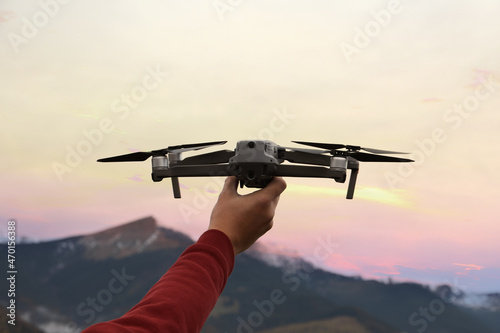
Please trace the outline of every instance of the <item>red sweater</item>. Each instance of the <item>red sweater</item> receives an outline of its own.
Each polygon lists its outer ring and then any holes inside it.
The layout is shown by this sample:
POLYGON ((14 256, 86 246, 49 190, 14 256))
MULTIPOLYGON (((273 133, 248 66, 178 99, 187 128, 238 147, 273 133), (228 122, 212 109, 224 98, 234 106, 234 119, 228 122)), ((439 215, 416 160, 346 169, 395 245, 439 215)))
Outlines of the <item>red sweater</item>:
POLYGON ((148 333, 152 332, 199 333, 224 288, 234 265, 234 251, 230 240, 223 232, 216 230, 208 230, 201 236, 197 242, 186 249, 175 263, 149 291, 141 301, 121 317, 112 321, 96 324, 86 329, 81 333, 126 333, 133 332, 148 333))

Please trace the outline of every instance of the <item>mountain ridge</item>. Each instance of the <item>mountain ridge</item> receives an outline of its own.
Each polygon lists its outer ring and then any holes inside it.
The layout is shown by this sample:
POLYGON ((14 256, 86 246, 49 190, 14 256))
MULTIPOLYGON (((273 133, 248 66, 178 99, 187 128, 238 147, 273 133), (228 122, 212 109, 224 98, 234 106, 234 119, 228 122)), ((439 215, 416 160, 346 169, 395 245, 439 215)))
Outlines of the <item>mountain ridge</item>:
POLYGON ((151 216, 110 228, 88 235, 84 236, 79 240, 79 244, 85 247, 85 257, 89 259, 98 260, 103 260, 109 258, 119 259, 139 252, 149 252, 161 249, 186 247, 194 242, 190 238, 174 230, 159 226, 156 220, 151 216))
MULTIPOLYGON (((83 328, 98 322, 116 318, 135 305, 176 260, 181 253, 194 241, 184 234, 159 225, 154 217, 149 216, 141 219, 86 235, 75 236, 47 242, 22 244, 18 247, 20 270, 18 285, 23 292, 19 299, 21 316, 28 321, 51 332, 67 332, 68 323, 83 328), (85 301, 90 297, 96 297, 114 275, 124 273, 132 279, 121 293, 113 294, 113 300, 104 306, 102 311, 93 311, 85 301)), ((202 332, 207 333, 226 331, 257 332, 322 332, 326 329, 333 333, 332 323, 340 323, 347 328, 343 332, 397 333, 403 330, 414 333, 420 326, 410 325, 409 316, 423 306, 427 306, 436 299, 436 294, 427 287, 416 284, 391 284, 348 277, 318 269, 300 258, 288 258, 270 263, 265 262, 265 255, 255 255, 244 253, 237 256, 235 267, 222 294, 207 321, 202 332), (273 290, 281 290, 286 297, 286 303, 274 305, 272 315, 261 314, 255 304, 264 304, 273 290), (263 318, 257 326, 252 319, 257 315, 263 318)), ((474 311, 449 303, 443 313, 438 316, 436 321, 428 324, 427 333, 460 333, 470 332, 493 333, 496 326, 495 318, 499 313, 480 310, 474 311)), ((0 295, 0 303, 5 302, 4 295, 0 295)), ((0 281, 1 288, 6 282, 0 281)))

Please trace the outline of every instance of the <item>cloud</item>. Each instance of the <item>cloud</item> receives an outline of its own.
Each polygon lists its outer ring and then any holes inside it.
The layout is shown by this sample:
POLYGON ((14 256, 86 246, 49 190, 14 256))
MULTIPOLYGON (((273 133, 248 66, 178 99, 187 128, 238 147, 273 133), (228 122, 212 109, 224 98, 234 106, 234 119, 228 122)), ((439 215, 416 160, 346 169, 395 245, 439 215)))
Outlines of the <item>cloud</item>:
MULTIPOLYGON (((372 201, 394 206, 405 207, 410 207, 412 203, 405 199, 405 190, 387 190, 382 188, 357 186, 354 195, 355 199, 360 199, 372 201)), ((287 188, 287 192, 301 193, 301 195, 313 195, 341 197, 345 197, 347 189, 345 188, 323 187, 294 184, 289 184, 287 188)))
POLYGON ((16 13, 15 13, 11 11, 0 11, 0 25, 1 25, 7 22, 13 18, 16 17, 16 13))
POLYGON ((127 179, 137 182, 144 182, 144 179, 139 175, 135 175, 131 177, 127 177, 127 179))
POLYGON ((329 267, 335 270, 339 270, 346 271, 359 274, 361 272, 361 268, 357 265, 351 261, 345 256, 341 254, 335 253, 331 254, 330 254, 329 258, 326 260, 325 264, 329 267))
POLYGON ((482 266, 480 266, 472 264, 467 264, 453 263, 453 265, 465 267, 466 272, 467 271, 474 270, 478 270, 478 271, 486 267, 482 266))

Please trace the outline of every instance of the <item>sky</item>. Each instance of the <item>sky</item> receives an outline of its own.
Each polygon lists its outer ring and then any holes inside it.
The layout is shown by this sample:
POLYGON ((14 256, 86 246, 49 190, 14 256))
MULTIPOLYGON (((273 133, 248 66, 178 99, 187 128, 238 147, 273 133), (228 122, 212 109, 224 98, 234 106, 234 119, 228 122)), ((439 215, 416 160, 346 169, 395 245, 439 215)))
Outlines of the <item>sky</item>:
POLYGON ((181 231, 196 239, 205 230, 224 178, 181 178, 182 200, 174 200, 169 180, 153 184, 148 163, 99 164, 99 158, 187 143, 228 140, 226 145, 205 150, 234 149, 238 140, 267 139, 284 146, 293 146, 292 140, 339 143, 410 152, 415 164, 361 163, 354 201, 345 199, 347 185, 326 179, 286 178, 288 187, 281 197, 272 230, 260 240, 268 251, 304 256, 316 265, 346 275, 375 279, 452 285, 465 291, 484 292, 500 291, 498 200, 500 187, 498 143, 500 112, 500 29, 498 1, 354 1, 194 1, 84 1, 70 0, 19 1, 7 0, 0 5, 0 143, 3 156, 0 166, 0 218, 4 236, 9 219, 16 219, 19 236, 45 240, 90 233, 151 215, 163 226, 181 231))

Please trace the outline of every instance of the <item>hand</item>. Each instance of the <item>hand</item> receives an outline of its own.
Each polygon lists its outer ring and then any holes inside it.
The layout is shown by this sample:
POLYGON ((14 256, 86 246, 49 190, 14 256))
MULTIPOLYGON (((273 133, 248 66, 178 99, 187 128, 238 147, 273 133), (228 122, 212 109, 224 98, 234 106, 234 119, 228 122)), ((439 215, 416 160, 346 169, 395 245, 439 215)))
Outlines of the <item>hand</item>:
POLYGON ((216 229, 225 233, 230 239, 236 255, 248 249, 253 244, 263 235, 272 228, 275 211, 280 195, 286 189, 286 182, 280 177, 275 177, 266 187, 247 195, 239 195, 237 192, 238 181, 234 176, 230 176, 226 180, 221 193, 211 215, 209 229, 216 229))

